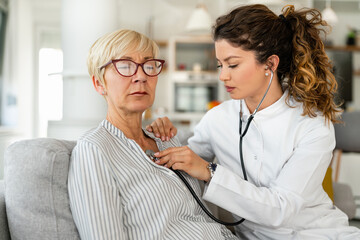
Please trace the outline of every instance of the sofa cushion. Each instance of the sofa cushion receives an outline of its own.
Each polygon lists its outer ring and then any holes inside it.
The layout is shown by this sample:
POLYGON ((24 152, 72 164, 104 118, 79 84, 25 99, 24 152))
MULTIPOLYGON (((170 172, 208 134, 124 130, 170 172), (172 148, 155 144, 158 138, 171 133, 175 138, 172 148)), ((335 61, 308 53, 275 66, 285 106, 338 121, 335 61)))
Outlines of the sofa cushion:
POLYGON ((38 138, 40 139, 25 140, 17 142, 9 146, 5 153, 5 166, 4 171, 6 208, 10 233, 12 239, 80 239, 70 210, 68 193, 67 188, 67 182, 69 163, 71 152, 76 143, 72 141, 59 140, 46 138, 38 138))

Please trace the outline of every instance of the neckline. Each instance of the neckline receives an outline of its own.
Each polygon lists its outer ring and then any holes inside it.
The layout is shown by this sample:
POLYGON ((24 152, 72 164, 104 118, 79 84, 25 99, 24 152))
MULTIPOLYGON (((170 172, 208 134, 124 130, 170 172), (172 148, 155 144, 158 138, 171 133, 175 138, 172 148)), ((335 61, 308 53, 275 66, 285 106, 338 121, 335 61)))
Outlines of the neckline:
MULTIPOLYGON (((285 91, 281 97, 275 102, 269 106, 256 112, 256 113, 254 116, 254 118, 259 118, 268 117, 275 114, 278 110, 283 108, 286 105, 285 100, 285 99, 287 95, 287 91, 285 91)), ((248 108, 244 99, 241 99, 240 102, 240 113, 242 117, 242 118, 247 119, 251 114, 248 108)))
MULTIPOLYGON (((106 119, 104 119, 101 124, 106 130, 116 137, 125 142, 129 144, 129 143, 133 144, 135 142, 141 150, 141 147, 137 144, 135 140, 127 137, 125 135, 120 129, 115 126, 110 122, 106 119)), ((157 146, 160 151, 163 149, 164 149, 163 143, 160 138, 155 137, 155 135, 151 132, 147 131, 146 129, 142 127, 142 130, 145 135, 150 138, 154 140, 157 146)))

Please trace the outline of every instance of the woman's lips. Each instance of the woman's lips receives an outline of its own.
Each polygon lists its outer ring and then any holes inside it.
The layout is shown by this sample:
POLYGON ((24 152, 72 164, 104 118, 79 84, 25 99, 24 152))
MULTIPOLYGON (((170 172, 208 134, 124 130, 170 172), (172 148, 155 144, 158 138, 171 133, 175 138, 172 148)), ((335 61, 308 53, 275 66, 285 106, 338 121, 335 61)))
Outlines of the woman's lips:
POLYGON ((147 95, 147 93, 145 92, 134 92, 129 95, 136 96, 140 96, 147 95))
POLYGON ((231 87, 225 86, 227 92, 230 92, 234 90, 235 88, 236 87, 231 87))

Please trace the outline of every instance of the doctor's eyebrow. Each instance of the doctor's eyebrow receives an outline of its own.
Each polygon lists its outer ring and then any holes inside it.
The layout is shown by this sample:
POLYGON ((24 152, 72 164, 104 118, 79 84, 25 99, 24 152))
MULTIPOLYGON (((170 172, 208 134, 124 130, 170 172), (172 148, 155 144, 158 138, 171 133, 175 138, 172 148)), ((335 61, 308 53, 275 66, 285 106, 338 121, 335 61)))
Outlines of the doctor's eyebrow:
MULTIPOLYGON (((230 59, 237 58, 243 58, 240 56, 230 56, 228 57, 227 57, 222 61, 226 62, 230 60, 230 59)), ((220 62, 220 60, 216 58, 216 60, 220 62)))

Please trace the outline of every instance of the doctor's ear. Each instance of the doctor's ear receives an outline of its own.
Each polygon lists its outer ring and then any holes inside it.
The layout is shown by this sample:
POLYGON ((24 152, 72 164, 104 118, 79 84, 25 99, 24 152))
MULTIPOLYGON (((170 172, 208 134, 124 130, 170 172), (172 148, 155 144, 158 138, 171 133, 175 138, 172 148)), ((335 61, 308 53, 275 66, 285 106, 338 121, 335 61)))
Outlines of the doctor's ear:
POLYGON ((105 94, 106 96, 106 92, 105 88, 101 82, 95 78, 94 74, 92 77, 93 84, 96 91, 100 94, 104 96, 105 94))
POLYGON ((280 59, 279 58, 277 55, 271 55, 267 60, 265 64, 266 64, 266 69, 270 69, 274 72, 276 71, 279 64, 280 59))

